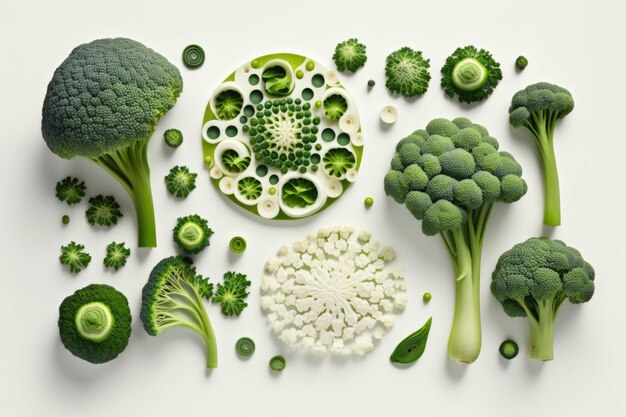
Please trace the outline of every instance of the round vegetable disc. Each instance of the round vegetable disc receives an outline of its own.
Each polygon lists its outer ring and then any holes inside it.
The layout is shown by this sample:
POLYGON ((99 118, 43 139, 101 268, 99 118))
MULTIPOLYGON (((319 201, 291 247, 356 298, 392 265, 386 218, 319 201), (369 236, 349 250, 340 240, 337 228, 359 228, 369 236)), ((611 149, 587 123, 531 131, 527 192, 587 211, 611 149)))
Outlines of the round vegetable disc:
POLYGON ((362 157, 363 143, 359 115, 354 99, 339 82, 336 72, 329 70, 310 58, 292 54, 273 54, 257 58, 245 64, 225 79, 212 95, 205 111, 202 130, 204 158, 214 185, 232 201, 247 210, 264 218, 286 220, 306 217, 322 211, 340 197, 356 178, 362 157))

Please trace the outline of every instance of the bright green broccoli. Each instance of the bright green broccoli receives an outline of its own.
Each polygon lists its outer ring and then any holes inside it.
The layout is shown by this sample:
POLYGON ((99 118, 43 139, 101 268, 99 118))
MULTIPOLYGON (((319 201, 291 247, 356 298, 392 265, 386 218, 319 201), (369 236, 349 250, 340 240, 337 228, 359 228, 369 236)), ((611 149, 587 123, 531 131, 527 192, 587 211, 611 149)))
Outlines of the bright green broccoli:
POLYGON ((215 106, 217 115, 220 120, 231 120, 237 117, 240 113, 243 106, 243 97, 238 91, 227 89, 218 94, 215 100, 215 106))
POLYGON ((516 68, 521 71, 522 70, 523 70, 527 67, 528 63, 528 62, 527 58, 523 56, 520 56, 516 59, 515 64, 516 68))
POLYGON ((543 166, 544 188, 544 225, 557 226, 561 224, 560 203, 560 192, 557 167, 553 143, 554 130, 560 120, 570 113, 574 107, 574 100, 569 91, 556 85, 542 82, 528 86, 514 95, 509 110, 509 122, 515 127, 524 127, 531 133, 538 147, 543 166))
POLYGON ((89 199, 89 207, 86 212, 87 222, 92 225, 99 225, 107 227, 110 227, 117 224, 119 218, 123 217, 120 207, 118 203, 113 196, 107 196, 99 195, 89 199))
POLYGON ((167 146, 172 148, 176 148, 180 146, 183 142, 183 135, 181 131, 177 129, 169 129, 164 132, 164 140, 167 146))
POLYGON ((530 239, 515 246, 500 256, 492 276, 491 292, 501 304, 506 314, 512 317, 528 317, 530 321, 531 335, 531 358, 545 361, 553 359, 553 337, 555 320, 564 301, 568 300, 573 304, 585 303, 593 297, 595 273, 593 267, 585 261, 578 250, 568 246, 562 241, 540 237, 530 239))
POLYGON ((224 275, 224 280, 223 284, 217 284, 216 292, 211 300, 215 303, 220 303, 222 313, 227 316, 239 316, 245 307, 248 305, 245 300, 249 294, 248 289, 250 287, 251 283, 245 274, 234 272, 226 272, 224 275))
POLYGON ((116 271, 118 270, 126 264, 127 258, 131 254, 131 250, 125 247, 125 242, 120 243, 112 242, 106 247, 106 255, 103 261, 104 266, 107 268, 112 268, 116 271))
POLYGON ((293 88, 291 74, 287 72, 285 68, 279 65, 278 65, 264 69, 261 77, 264 82, 265 89, 268 93, 275 96, 288 96, 293 88))
POLYGON ((237 185, 237 189, 239 193, 245 200, 252 201, 256 201, 261 196, 263 188, 261 182, 257 178, 253 177, 245 177, 238 180, 237 185))
POLYGON ((323 101, 323 107, 325 114, 328 119, 332 121, 339 120, 343 115, 346 111, 348 107, 347 101, 343 95, 339 94, 332 94, 323 101))
POLYGON ((78 204, 81 200, 83 196, 84 198, 86 188, 85 183, 77 178, 69 177, 69 176, 58 182, 57 182, 55 190, 56 192, 56 197, 61 201, 65 201, 69 205, 78 204))
POLYGON ((59 258, 61 265, 67 265, 72 273, 78 273, 83 269, 87 267, 91 260, 91 256, 87 253, 83 251, 86 247, 84 245, 75 243, 76 242, 72 241, 66 246, 61 246, 61 254, 59 258))
POLYGON ((205 340, 206 350, 206 368, 216 368, 218 363, 217 352, 217 345, 214 332, 203 303, 203 298, 210 297, 206 280, 197 274, 189 259, 178 257, 170 257, 162 260, 154 267, 147 282, 142 291, 142 302, 140 315, 144 328, 149 335, 156 336, 166 329, 174 327, 185 327, 198 333, 205 340))
POLYGON ((461 48, 457 48, 452 55, 447 58, 445 63, 441 70, 442 74, 441 85, 448 96, 452 98, 457 95, 460 102, 470 103, 484 100, 491 94, 499 82, 502 78, 502 73, 500 69, 500 64, 494 60, 490 52, 483 49, 478 49, 471 45, 461 48))
POLYGON ((42 112, 42 131, 44 139, 52 152, 65 159, 81 156, 90 159, 103 168, 124 186, 133 201, 137 213, 138 233, 138 246, 143 247, 156 247, 156 235, 147 151, 148 142, 160 118, 173 107, 182 89, 182 78, 177 68, 156 52, 133 40, 122 38, 97 40, 78 46, 56 70, 48 86, 42 112))
POLYGON ((423 58, 421 51, 416 51, 408 47, 404 47, 387 55, 385 68, 386 80, 386 87, 392 93, 396 93, 406 97, 421 96, 427 91, 431 77, 429 70, 430 66, 430 60, 423 58))
POLYGON ((240 155, 236 150, 232 149, 228 149, 222 153, 222 163, 227 170, 232 173, 240 173, 246 170, 250 164, 250 157, 240 155))
POLYGON ((349 150, 340 146, 340 148, 332 148, 326 151, 322 160, 322 164, 326 172, 332 177, 340 178, 346 175, 347 171, 355 167, 356 163, 356 156, 349 150))
POLYGON ((192 190, 196 188, 195 180, 198 174, 191 172, 187 166, 174 166, 165 178, 166 186, 170 194, 178 198, 186 198, 192 190))
POLYGON ((300 178, 296 177, 286 181, 282 188, 281 197, 285 204, 290 207, 298 207, 303 208, 314 204, 318 197, 318 190, 315 184, 311 181, 305 178, 300 178))
POLYGON ((509 153, 498 151, 498 143, 484 127, 473 123, 464 117, 451 121, 444 119, 433 119, 424 130, 418 130, 397 143, 396 152, 391 161, 391 169, 385 177, 384 184, 385 193, 400 204, 404 204, 408 210, 417 220, 422 220, 422 232, 429 236, 440 235, 449 254, 455 273, 456 296, 454 317, 448 345, 449 356, 458 362, 471 363, 479 356, 481 341, 479 292, 481 253, 489 217, 495 202, 511 203, 519 200, 526 192, 526 184, 521 177, 522 169, 509 153))
POLYGON ((131 332, 131 324, 132 318, 127 298, 113 287, 102 284, 92 284, 77 291, 64 299, 59 308, 59 317, 58 324, 61 340, 66 349, 75 356, 94 364, 104 363, 114 359, 126 348, 131 332))
POLYGON ((197 215, 191 215, 180 218, 178 218, 177 223, 173 230, 173 240, 184 253, 188 255, 197 254, 210 245, 210 238, 214 233, 212 229, 208 227, 208 221, 197 215))
POLYGON ((363 67, 367 59, 366 52, 366 46, 358 42, 357 38, 352 38, 340 43, 336 47, 332 58, 336 65, 339 71, 343 71, 347 70, 354 73, 360 68, 363 67))

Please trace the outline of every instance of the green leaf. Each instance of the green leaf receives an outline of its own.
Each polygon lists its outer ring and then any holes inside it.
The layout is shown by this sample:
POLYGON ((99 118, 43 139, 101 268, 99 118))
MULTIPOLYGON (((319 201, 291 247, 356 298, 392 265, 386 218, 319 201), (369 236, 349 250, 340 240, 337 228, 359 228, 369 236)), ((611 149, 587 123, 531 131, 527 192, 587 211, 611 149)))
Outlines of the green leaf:
POLYGON ((400 342, 392 354, 389 360, 393 363, 406 364, 411 364, 419 359, 422 355, 425 349, 432 321, 432 317, 427 321, 422 328, 413 333, 400 342))

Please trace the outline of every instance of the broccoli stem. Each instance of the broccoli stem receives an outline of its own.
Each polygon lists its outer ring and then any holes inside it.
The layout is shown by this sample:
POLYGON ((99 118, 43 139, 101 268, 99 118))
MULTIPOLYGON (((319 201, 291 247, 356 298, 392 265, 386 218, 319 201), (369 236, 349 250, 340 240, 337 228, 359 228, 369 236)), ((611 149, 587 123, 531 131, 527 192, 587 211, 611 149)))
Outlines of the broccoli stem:
POLYGON ((194 287, 193 291, 199 307, 197 308, 200 318, 203 330, 201 334, 205 342, 206 348, 206 367, 210 369, 218 368, 218 359, 217 344, 215 334, 207 314, 206 310, 203 305, 202 297, 194 287))
POLYGON ((529 315, 531 326, 531 340, 530 355, 532 359, 544 361, 548 361, 553 359, 553 340, 555 316, 554 300, 550 300, 538 302, 537 311, 538 309, 538 320, 529 315))

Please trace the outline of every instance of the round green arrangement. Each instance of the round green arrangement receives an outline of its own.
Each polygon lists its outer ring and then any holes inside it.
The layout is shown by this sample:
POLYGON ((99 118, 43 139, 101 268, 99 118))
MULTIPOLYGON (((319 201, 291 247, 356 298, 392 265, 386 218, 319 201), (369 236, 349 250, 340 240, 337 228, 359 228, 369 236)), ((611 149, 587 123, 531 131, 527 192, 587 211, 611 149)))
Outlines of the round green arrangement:
POLYGON ((234 203, 263 218, 285 220, 307 217, 323 210, 339 198, 356 178, 361 160, 363 144, 359 115, 354 99, 338 81, 337 73, 304 56, 283 53, 263 56, 246 63, 225 79, 212 95, 205 111, 202 133, 204 158, 213 184, 234 203))

